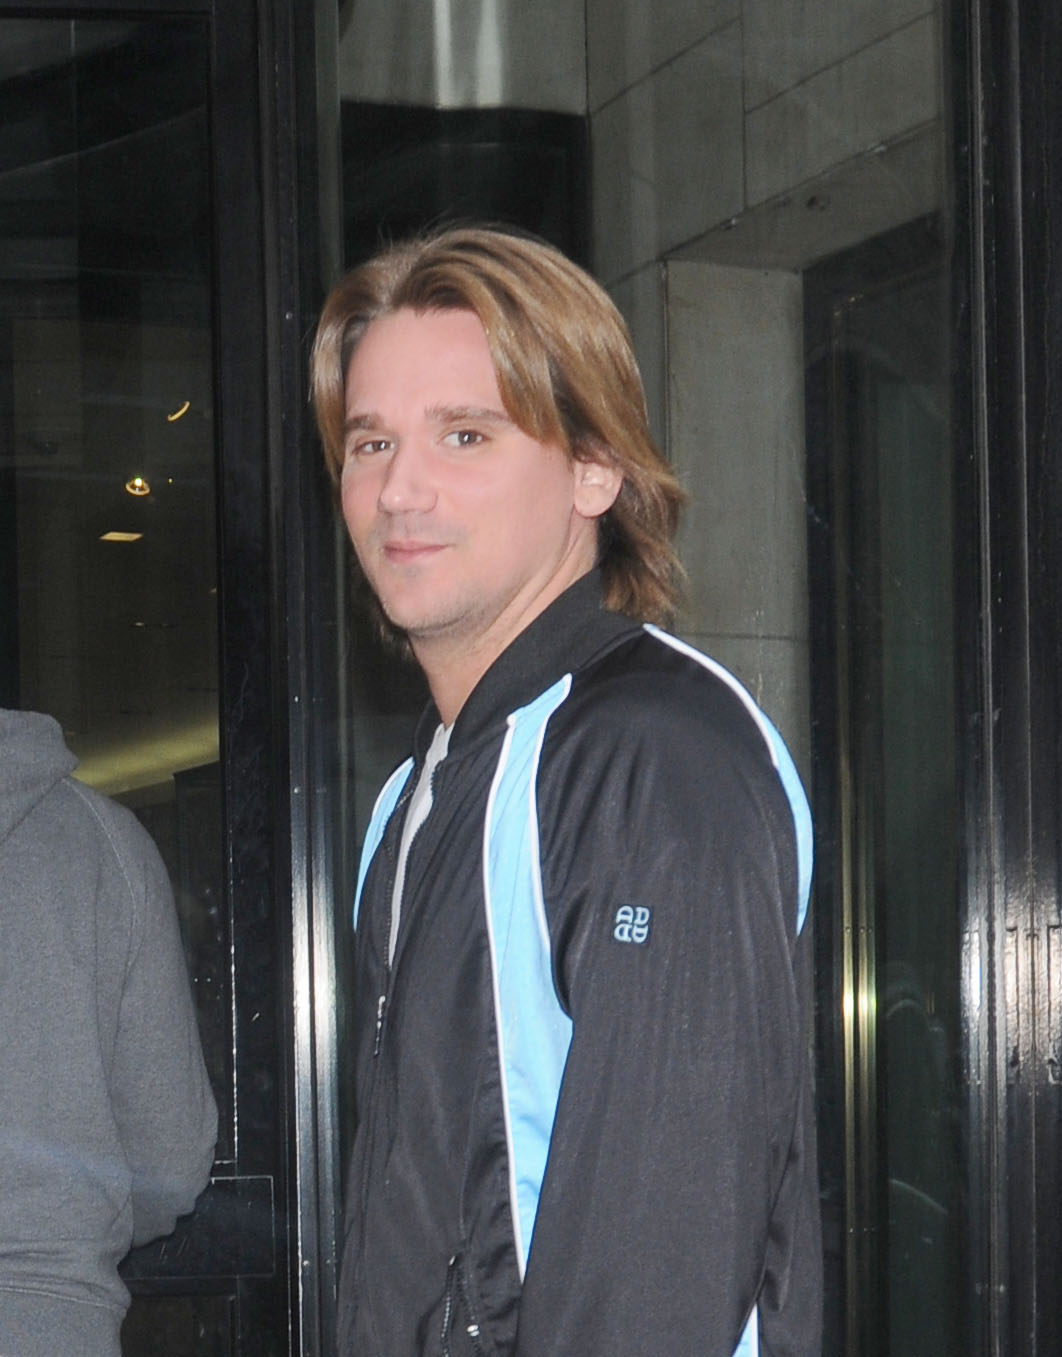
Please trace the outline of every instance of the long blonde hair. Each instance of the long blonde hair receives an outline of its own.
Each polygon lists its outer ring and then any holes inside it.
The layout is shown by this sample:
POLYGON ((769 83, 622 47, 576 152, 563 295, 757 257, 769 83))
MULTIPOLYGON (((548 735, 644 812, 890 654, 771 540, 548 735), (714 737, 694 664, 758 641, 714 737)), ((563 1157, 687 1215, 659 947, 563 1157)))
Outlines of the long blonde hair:
POLYGON ((626 324, 605 292, 591 277, 554 248, 539 241, 488 227, 459 227, 392 246, 345 276, 332 290, 322 310, 312 355, 311 380, 315 412, 331 475, 338 480, 344 460, 345 380, 353 352, 371 321, 399 309, 474 311, 484 327, 506 413, 534 440, 563 447, 571 458, 611 461, 624 475, 620 494, 601 522, 599 556, 606 606, 641 620, 669 621, 676 605, 682 574, 672 543, 685 494, 649 432, 644 391, 626 324))

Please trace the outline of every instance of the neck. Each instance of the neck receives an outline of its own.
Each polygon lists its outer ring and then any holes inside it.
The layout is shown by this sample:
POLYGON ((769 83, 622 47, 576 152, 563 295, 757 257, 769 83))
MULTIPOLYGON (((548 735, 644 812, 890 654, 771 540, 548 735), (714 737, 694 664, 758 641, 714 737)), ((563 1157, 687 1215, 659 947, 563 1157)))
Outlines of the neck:
POLYGON ((435 705, 444 724, 451 725, 480 680, 520 631, 516 631, 501 642, 490 643, 489 637, 470 643, 464 638, 444 636, 410 638, 413 652, 425 676, 435 705))
POLYGON ((440 667, 430 666, 422 663, 432 697, 443 725, 450 726, 455 721, 470 694, 489 667, 489 662, 480 666, 440 667))
POLYGON ((471 693, 495 661, 529 625, 572 584, 589 570, 592 560, 584 568, 554 580, 550 588, 539 593, 530 605, 512 613, 484 633, 471 640, 468 635, 451 634, 410 636, 411 648, 425 675, 434 701, 444 724, 449 725, 456 719, 471 693))

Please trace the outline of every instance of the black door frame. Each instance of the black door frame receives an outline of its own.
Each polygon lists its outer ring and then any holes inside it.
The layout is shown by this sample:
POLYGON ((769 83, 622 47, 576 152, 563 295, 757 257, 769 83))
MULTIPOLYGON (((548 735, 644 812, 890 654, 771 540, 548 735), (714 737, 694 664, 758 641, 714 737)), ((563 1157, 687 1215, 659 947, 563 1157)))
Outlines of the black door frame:
MULTIPOLYGON (((960 779, 963 857, 961 947, 965 1108, 967 1294, 970 1352, 998 1357, 1045 1357, 1062 1349, 1062 1301, 1056 1279, 1062 1236, 1062 487, 1062 94, 1056 73, 1062 54, 1062 10, 1050 0, 955 0, 945 11, 953 195, 943 223, 952 261, 953 425, 955 439, 956 583, 960 779)), ((843 1350, 856 1357, 862 1342, 851 1335, 843 1350)), ((825 1152, 838 1155, 827 1128, 825 1152)))
POLYGON ((188 17, 209 23, 215 334, 221 753, 225 883, 236 990, 233 1017, 236 1154, 204 1196, 198 1222, 183 1225, 189 1247, 138 1252, 127 1278, 135 1292, 170 1294, 199 1290, 231 1296, 235 1352, 255 1356, 332 1353, 338 1221, 333 912, 331 881, 337 673, 335 534, 329 493, 310 425, 306 399, 307 338, 326 285, 337 273, 341 225, 336 66, 338 13, 334 0, 295 5, 287 0, 0 0, 0 18, 112 20, 188 17))
POLYGON ((258 965, 257 1001, 247 995, 235 1044, 247 1059, 245 1086, 280 1053, 282 1085, 261 1098, 256 1142, 282 1169, 277 1205, 278 1253, 286 1285, 284 1312, 250 1280, 240 1284, 250 1305, 238 1319, 238 1352, 332 1354, 340 1207, 336 1064, 334 846, 340 783, 337 542, 332 501, 309 416, 306 376, 309 338, 325 288, 338 271, 341 223, 339 195, 338 11, 332 0, 217 0, 213 8, 216 178, 219 210, 216 214, 221 473, 222 673, 226 818, 234 909, 243 921, 233 945, 249 966, 258 965), (272 1011, 272 1027, 258 1015, 272 1011))
POLYGON ((963 424, 982 513, 977 548, 980 610, 970 624, 979 659, 979 719, 966 739, 970 900, 965 939, 973 976, 981 958, 979 995, 971 982, 968 1011, 971 1088, 969 1131, 975 1171, 970 1183, 991 1204, 972 1240, 976 1259, 972 1281, 982 1305, 982 1351, 1019 1355, 1058 1352, 1062 1331, 1057 1275, 1062 1207, 1062 1031, 1059 887, 1060 883, 1062 646, 1062 397, 1058 375, 1062 354, 1062 95, 1056 73, 1062 54, 1062 11, 1049 0, 969 0, 954 11, 958 213, 969 213, 968 255, 956 270, 956 342, 972 359, 963 424))
MULTIPOLYGON (((888 941, 893 902, 884 889, 885 737, 880 722, 883 700, 883 569, 879 492, 880 456, 867 425, 867 369, 897 361, 883 334, 868 346, 862 312, 904 289, 932 282, 941 306, 910 370, 924 363, 926 382, 944 379, 933 371, 932 354, 946 355, 947 252, 938 214, 905 224, 821 262, 804 273, 805 404, 811 645, 812 779, 817 861, 815 877, 816 1081, 825 1278, 824 1353, 872 1357, 893 1352, 886 1275, 892 1288, 889 1176, 896 1171, 879 1144, 891 1091, 887 1082, 888 941)), ((957 882, 949 901, 941 897, 936 925, 958 953, 957 882)), ((941 540, 952 543, 951 520, 970 522, 969 505, 959 495, 938 529, 941 540)), ((960 576, 955 580, 953 612, 976 607, 976 591, 960 576)), ((947 1130, 953 1109, 940 1106, 939 1149, 953 1157, 957 1148, 947 1130)), ((955 1060, 953 1024, 944 1019, 950 1062, 955 1060)))
POLYGON ((233 900, 242 902, 243 935, 233 938, 249 965, 260 963, 260 1003, 245 999, 242 1039, 248 1064, 246 1083, 280 1051, 284 1078, 258 1134, 285 1170, 278 1208, 278 1256, 286 1265, 286 1320, 246 1283, 253 1310, 238 1320, 238 1350, 249 1356, 277 1352, 327 1357, 333 1352, 340 1227, 336 982, 337 891, 342 795, 339 542, 331 497, 307 402, 307 360, 316 312, 339 268, 341 239, 337 7, 333 0, 215 0, 215 146, 219 209, 216 219, 220 352, 222 629, 227 831, 231 851, 233 900), (271 1005, 275 1021, 272 1033, 257 1017, 271 1005), (272 920, 260 916, 265 900, 271 902, 272 920))

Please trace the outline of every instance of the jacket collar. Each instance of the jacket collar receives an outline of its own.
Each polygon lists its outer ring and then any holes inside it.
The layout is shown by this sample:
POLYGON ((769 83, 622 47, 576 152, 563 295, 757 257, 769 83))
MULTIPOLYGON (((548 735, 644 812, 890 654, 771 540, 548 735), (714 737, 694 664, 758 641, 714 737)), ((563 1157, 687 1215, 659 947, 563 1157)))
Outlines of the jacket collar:
MULTIPOLYGON (((622 638, 640 631, 640 623, 603 607, 601 572, 596 568, 573 584, 510 643, 479 681, 459 713, 450 740, 449 753, 456 752, 505 721, 509 714, 532 700, 566 674, 577 671, 602 652, 611 648, 622 638)), ((441 717, 432 701, 419 719, 413 742, 417 764, 421 762, 441 717)))

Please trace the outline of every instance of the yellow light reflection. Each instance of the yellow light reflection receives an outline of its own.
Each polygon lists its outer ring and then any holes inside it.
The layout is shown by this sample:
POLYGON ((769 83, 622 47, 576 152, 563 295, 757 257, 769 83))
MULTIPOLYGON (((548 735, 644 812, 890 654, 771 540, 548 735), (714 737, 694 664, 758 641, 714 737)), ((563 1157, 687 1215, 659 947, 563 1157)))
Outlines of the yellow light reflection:
POLYGON ((859 992, 859 1012, 860 1020, 865 1023, 872 1018, 876 1019, 877 1010, 876 995, 876 990, 862 985, 859 992))
POLYGON ((110 542, 115 542, 128 543, 137 541, 141 539, 143 535, 141 532, 132 532, 113 530, 102 534, 99 540, 110 542))
POLYGON ((131 495, 135 497, 143 497, 150 494, 151 488, 148 482, 144 477, 138 475, 129 479, 125 484, 125 490, 131 495))
POLYGON ((190 400, 186 399, 178 409, 166 415, 167 422, 174 423, 180 419, 187 413, 190 408, 190 400))
POLYGON ((144 727, 138 730, 135 723, 128 723, 132 728, 117 734, 107 733, 78 742, 75 751, 79 757, 79 765, 74 774, 78 779, 107 794, 118 795, 145 786, 156 785, 181 770, 215 762, 218 758, 218 728, 216 716, 205 715, 198 718, 185 718, 164 731, 144 727))

